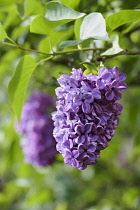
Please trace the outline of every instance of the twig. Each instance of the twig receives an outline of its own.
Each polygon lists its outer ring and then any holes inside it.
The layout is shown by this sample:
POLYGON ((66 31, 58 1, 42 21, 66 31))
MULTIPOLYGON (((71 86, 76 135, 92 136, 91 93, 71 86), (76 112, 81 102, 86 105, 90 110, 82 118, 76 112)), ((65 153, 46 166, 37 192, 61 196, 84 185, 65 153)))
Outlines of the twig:
POLYGON ((36 50, 22 47, 23 46, 16 45, 6 42, 0 42, 0 44, 9 46, 20 49, 25 51, 34 52, 40 54, 42 54, 50 56, 54 56, 64 54, 79 52, 84 51, 88 51, 92 50, 93 51, 103 51, 107 49, 105 48, 88 48, 76 49, 64 51, 60 51, 49 53, 47 53, 36 50))
MULTIPOLYGON (((102 56, 101 58, 106 59, 111 58, 122 55, 140 55, 140 51, 129 51, 125 50, 127 51, 123 51, 117 54, 111 55, 102 56)), ((99 59, 99 58, 98 57, 98 59, 99 59)))
MULTIPOLYGON (((42 52, 37 50, 25 48, 21 46, 12 44, 7 42, 0 42, 0 44, 5 45, 6 45, 16 48, 26 51, 33 52, 40 54, 43 54, 51 57, 47 58, 45 58, 44 61, 48 60, 46 59, 51 59, 53 57, 58 55, 69 54, 77 52, 88 51, 104 51, 108 49, 104 48, 89 48, 75 49, 64 51, 60 51, 49 53, 42 52)), ((138 55, 140 54, 140 50, 136 51, 126 51, 128 50, 121 52, 117 54, 111 55, 101 56, 100 58, 106 59, 122 55, 138 55)))

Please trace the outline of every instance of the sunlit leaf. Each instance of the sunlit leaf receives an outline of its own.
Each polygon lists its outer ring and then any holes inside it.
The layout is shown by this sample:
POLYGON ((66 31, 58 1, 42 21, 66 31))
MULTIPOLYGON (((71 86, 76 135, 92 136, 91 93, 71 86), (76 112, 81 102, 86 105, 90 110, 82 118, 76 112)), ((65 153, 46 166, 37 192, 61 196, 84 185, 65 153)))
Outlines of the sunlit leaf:
POLYGON ((122 25, 132 21, 140 20, 140 11, 130 10, 122 10, 109 16, 105 18, 107 27, 109 30, 113 30, 117 28, 122 25))
POLYGON ((61 3, 71 8, 75 9, 79 4, 81 0, 75 0, 77 1, 69 0, 70 1, 66 0, 60 0, 61 3))
POLYGON ((6 31, 5 32, 4 28, 0 22, 0 41, 3 39, 8 38, 6 31))
POLYGON ((85 15, 85 13, 81 13, 74 10, 69 7, 66 6, 58 2, 49 2, 48 4, 47 2, 46 9, 46 13, 45 17, 50 20, 52 21, 67 20, 68 22, 72 20, 74 20, 81 17, 85 15))
POLYGON ((62 21, 51 21, 46 18, 42 15, 39 15, 35 17, 31 23, 30 27, 30 31, 33 33, 42 34, 46 35, 49 34, 54 31, 54 29, 60 25, 62 24, 60 22, 62 21))
MULTIPOLYGON (((72 28, 68 28, 67 33, 64 33, 64 31, 59 31, 59 30, 52 33, 51 38, 52 49, 56 50, 59 46, 60 44, 63 40, 67 40, 73 33, 73 32, 72 28)), ((50 45, 50 41, 48 36, 44 38, 44 40, 43 38, 39 44, 39 50, 44 52, 48 52, 48 54, 51 50, 50 45)))
POLYGON ((10 81, 8 88, 9 97, 14 111, 19 121, 20 118, 22 107, 23 104, 25 99, 26 90, 31 76, 36 66, 36 62, 35 61, 30 55, 25 55, 20 61, 12 78, 10 81))
POLYGON ((86 62, 81 63, 83 64, 83 65, 86 69, 84 72, 84 74, 88 74, 93 73, 95 75, 99 74, 98 73, 98 68, 92 63, 86 62))
POLYGON ((101 54, 102 56, 105 55, 113 55, 118 53, 124 50, 121 48, 120 49, 119 43, 119 39, 118 35, 114 35, 112 39, 112 46, 113 44, 112 48, 111 48, 107 50, 103 53, 101 54))
POLYGON ((93 12, 95 13, 91 13, 84 18, 80 28, 80 39, 84 39, 93 38, 101 40, 109 40, 108 33, 106 31, 106 24, 104 19, 101 13, 93 12))
POLYGON ((86 14, 82 13, 80 13, 68 7, 57 2, 48 2, 46 8, 46 13, 45 17, 41 15, 36 16, 31 23, 30 27, 30 31, 34 33, 41 34, 51 34, 54 30, 56 28, 59 26, 64 24, 81 17, 86 14))
POLYGON ((40 0, 25 0, 24 5, 24 11, 25 9, 24 14, 24 18, 28 16, 33 15, 41 14, 43 15, 45 11, 45 9, 41 3, 40 0))
POLYGON ((4 5, 8 6, 7 5, 15 3, 17 0, 0 0, 0 6, 6 6, 4 5))

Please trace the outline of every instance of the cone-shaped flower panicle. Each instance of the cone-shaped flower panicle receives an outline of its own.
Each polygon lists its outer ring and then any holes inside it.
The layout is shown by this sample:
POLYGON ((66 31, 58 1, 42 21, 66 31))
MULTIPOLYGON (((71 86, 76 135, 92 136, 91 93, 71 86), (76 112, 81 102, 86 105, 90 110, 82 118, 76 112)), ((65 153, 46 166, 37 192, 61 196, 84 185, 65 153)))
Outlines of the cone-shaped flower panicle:
POLYGON ((53 136, 53 131, 54 127, 52 119, 48 115, 47 111, 48 112, 50 108, 54 107, 54 98, 38 91, 35 91, 28 101, 24 104, 22 113, 21 118, 20 124, 18 129, 23 136, 23 138, 21 142, 22 149, 25 156, 26 163, 27 162, 32 164, 35 166, 44 166, 51 165, 53 162, 57 153, 56 148, 56 142, 53 136))
POLYGON ((63 75, 57 80, 60 85, 56 90, 57 99, 56 105, 57 111, 53 112, 54 128, 53 134, 57 142, 57 150, 62 154, 64 158, 64 162, 69 165, 73 166, 81 170, 85 169, 88 165, 96 163, 100 155, 100 151, 106 148, 114 135, 116 128, 118 124, 118 115, 120 115, 122 111, 122 105, 118 101, 121 97, 121 92, 126 90, 126 85, 123 81, 126 79, 126 75, 124 73, 120 73, 117 67, 111 68, 104 68, 106 67, 100 69, 97 76, 93 74, 83 75, 82 70, 80 69, 72 69, 72 75, 63 75))

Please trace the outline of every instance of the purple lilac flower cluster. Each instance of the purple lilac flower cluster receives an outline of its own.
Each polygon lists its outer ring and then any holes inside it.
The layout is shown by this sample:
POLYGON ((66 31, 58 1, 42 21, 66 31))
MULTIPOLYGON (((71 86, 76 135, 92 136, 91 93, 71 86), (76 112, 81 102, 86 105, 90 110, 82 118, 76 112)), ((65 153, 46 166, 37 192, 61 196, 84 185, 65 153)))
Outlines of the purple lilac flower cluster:
POLYGON ((99 70, 97 76, 93 74, 83 75, 82 70, 80 69, 72 69, 72 75, 62 75, 58 80, 59 85, 61 86, 56 89, 56 93, 58 100, 56 104, 57 111, 53 112, 54 128, 53 134, 57 142, 56 148, 63 155, 65 163, 81 170, 85 169, 88 165, 96 163, 100 155, 100 151, 106 148, 114 135, 117 126, 119 121, 117 116, 121 114, 122 110, 122 105, 116 102, 121 99, 121 92, 126 90, 126 85, 123 81, 126 79, 126 75, 124 73, 120 73, 117 67, 112 68, 108 68, 108 69, 104 67, 99 70))
POLYGON ((57 153, 56 148, 56 142, 53 136, 53 131, 54 127, 52 119, 47 114, 49 107, 51 108, 54 107, 54 98, 38 91, 35 91, 28 101, 24 105, 21 117, 21 121, 18 129, 20 133, 24 136, 21 142, 21 144, 25 158, 26 162, 31 163, 35 166, 44 166, 52 164, 54 160, 57 153))

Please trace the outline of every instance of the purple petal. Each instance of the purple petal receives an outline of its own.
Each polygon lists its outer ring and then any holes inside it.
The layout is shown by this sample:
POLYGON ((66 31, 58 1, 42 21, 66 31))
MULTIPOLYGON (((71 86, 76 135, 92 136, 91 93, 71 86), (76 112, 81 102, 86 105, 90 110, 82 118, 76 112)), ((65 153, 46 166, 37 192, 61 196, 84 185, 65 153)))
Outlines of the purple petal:
POLYGON ((123 104, 117 103, 116 102, 116 107, 118 112, 121 113, 123 108, 122 105, 123 104))
POLYGON ((88 155, 90 159, 90 161, 94 161, 96 158, 95 154, 91 153, 88 153, 88 155))
POLYGON ((74 69, 73 67, 72 72, 72 74, 73 78, 77 78, 76 79, 80 78, 83 74, 82 69, 74 69))
POLYGON ((108 69, 105 67, 101 68, 98 72, 98 75, 99 77, 108 72, 108 69))
POLYGON ((92 90, 92 95, 95 97, 93 98, 100 99, 101 99, 101 94, 99 90, 94 90, 96 89, 92 90))
POLYGON ((84 157, 85 159, 86 154, 84 152, 80 154, 77 159, 80 161, 83 161, 84 157))
POLYGON ((87 102, 85 103, 92 103, 93 101, 93 97, 91 93, 87 93, 83 95, 83 99, 87 102))
POLYGON ((64 158, 64 163, 71 166, 73 165, 72 162, 72 158, 66 158, 68 157, 64 158))
POLYGON ((68 158, 72 158, 72 154, 70 150, 66 148, 64 154, 65 157, 68 158))
POLYGON ((110 117, 110 115, 106 113, 102 113, 104 114, 100 115, 101 123, 103 125, 105 125, 107 121, 110 117))
POLYGON ((62 145, 63 146, 66 148, 70 148, 69 149, 73 147, 71 146, 73 146, 69 140, 67 140, 63 142, 62 145))
POLYGON ((84 144, 80 144, 78 147, 79 151, 80 154, 84 152, 85 150, 84 146, 82 145, 84 144))
POLYGON ((100 105, 96 104, 94 106, 96 110, 97 114, 101 114, 103 111, 100 105))
POLYGON ((124 92, 125 91, 127 87, 126 83, 122 82, 121 83, 118 88, 120 91, 124 92))
POLYGON ((119 87, 119 81, 115 80, 112 82, 112 87, 117 88, 119 87))
POLYGON ((108 72, 102 75, 102 80, 107 81, 105 82, 110 82, 112 78, 112 74, 108 72))
POLYGON ((98 139, 98 135, 94 134, 91 136, 91 141, 96 141, 98 139))
POLYGON ((90 144, 88 147, 88 152, 92 152, 91 153, 95 151, 96 149, 96 148, 95 144, 90 144))
POLYGON ((85 142, 86 140, 86 136, 84 135, 82 135, 78 137, 75 141, 77 144, 81 144, 85 142))
POLYGON ((83 124, 81 124, 81 133, 84 134, 85 134, 85 125, 83 124))
POLYGON ((103 133, 103 127, 101 126, 97 126, 97 133, 99 134, 103 133))
POLYGON ((72 161, 72 166, 76 167, 77 169, 78 165, 79 165, 77 160, 73 158, 72 161))
POLYGON ((119 81, 124 81, 126 78, 126 74, 124 73, 119 73, 119 81))
POLYGON ((90 105, 88 103, 84 102, 83 101, 82 108, 83 112, 85 113, 89 113, 91 109, 90 105))
POLYGON ((118 91, 114 91, 115 96, 116 100, 120 100, 121 98, 121 93, 118 91))
POLYGON ((79 155, 79 151, 76 149, 72 151, 74 158, 77 158, 79 155))
POLYGON ((76 133, 80 135, 81 135, 82 131, 81 128, 83 127, 81 125, 77 125, 75 128, 76 133))
POLYGON ((89 123, 88 122, 85 126, 85 134, 87 134, 91 132, 92 125, 89 123))
POLYGON ((100 89, 104 89, 105 85, 104 81, 101 80, 103 79, 97 79, 97 87, 100 89))
POLYGON ((109 68, 109 69, 113 74, 115 78, 117 78, 119 74, 119 71, 117 67, 112 67, 114 68, 109 68))
POLYGON ((112 100, 114 97, 115 96, 113 91, 109 90, 111 91, 107 91, 105 95, 106 99, 108 100, 112 100))
POLYGON ((98 144, 97 146, 97 150, 101 150, 105 149, 105 148, 102 144, 98 144))
POLYGON ((62 147, 61 144, 62 143, 57 143, 56 148, 57 151, 61 152, 62 147))
POLYGON ((55 135, 55 138, 58 143, 62 143, 64 135, 65 134, 59 134, 61 135, 57 134, 59 135, 55 135))

